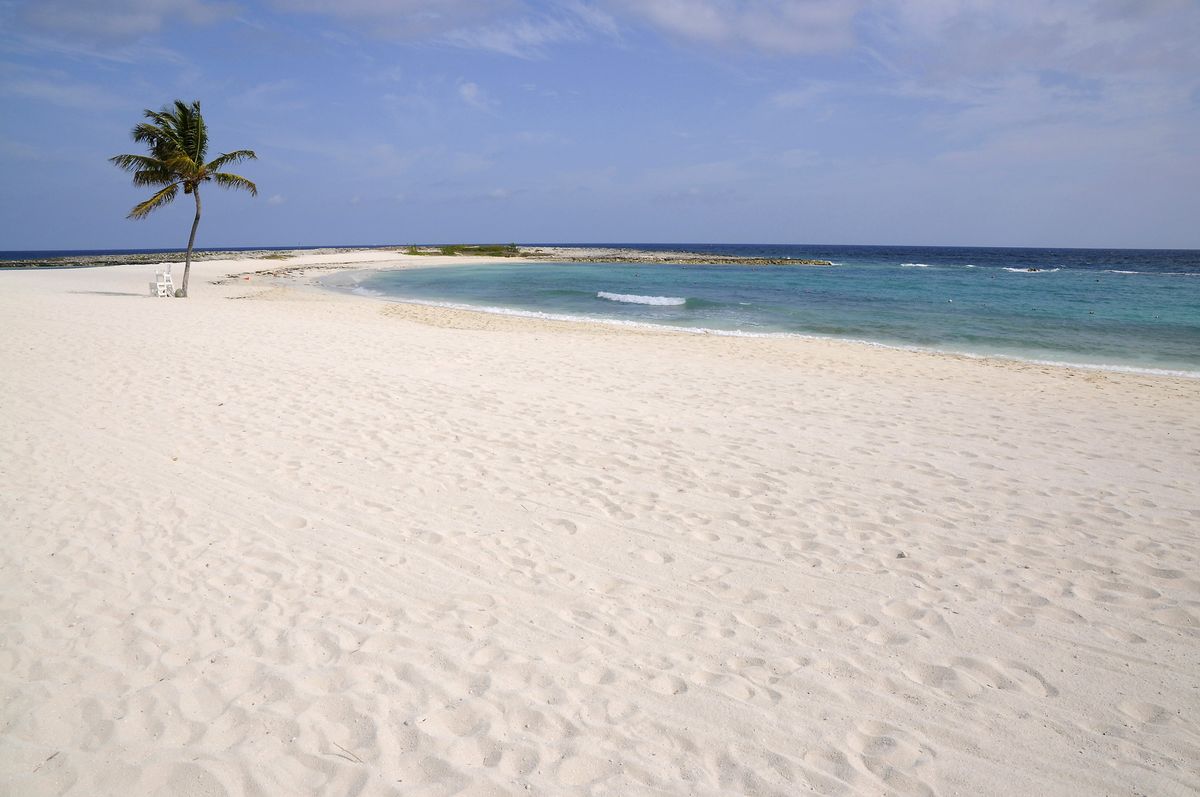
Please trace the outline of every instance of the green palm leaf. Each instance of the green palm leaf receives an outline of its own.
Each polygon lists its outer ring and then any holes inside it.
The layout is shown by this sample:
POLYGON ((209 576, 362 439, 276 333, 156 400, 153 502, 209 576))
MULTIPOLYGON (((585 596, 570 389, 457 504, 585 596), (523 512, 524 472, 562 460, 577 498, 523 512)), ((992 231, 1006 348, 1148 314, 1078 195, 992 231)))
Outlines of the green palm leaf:
POLYGON ((232 152, 222 154, 205 165, 205 169, 211 172, 215 172, 228 165, 246 160, 257 159, 255 152, 248 150, 237 150, 232 152))
POLYGON ((246 178, 238 175, 227 173, 214 173, 209 176, 222 188, 239 189, 247 191, 253 196, 257 195, 257 188, 255 184, 246 178))
POLYGON ((127 218, 136 219, 144 218, 155 209, 172 201, 178 193, 179 183, 172 183, 158 192, 149 199, 134 206, 127 218))
POLYGON ((134 172, 142 170, 150 170, 163 168, 164 164, 160 159, 149 156, 130 154, 112 156, 109 160, 120 168, 126 171, 134 172))

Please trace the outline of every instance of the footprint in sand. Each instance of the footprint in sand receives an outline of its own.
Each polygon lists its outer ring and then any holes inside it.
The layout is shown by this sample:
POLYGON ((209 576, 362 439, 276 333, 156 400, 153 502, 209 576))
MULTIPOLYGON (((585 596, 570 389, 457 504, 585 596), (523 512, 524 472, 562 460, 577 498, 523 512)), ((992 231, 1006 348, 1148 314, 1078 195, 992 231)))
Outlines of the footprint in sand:
POLYGON ((577 673, 577 678, 581 683, 590 686, 612 683, 615 679, 615 672, 608 668, 599 666, 595 667, 589 667, 577 673))
POLYGON ((674 561, 674 557, 668 553, 650 549, 647 549, 637 552, 643 560, 649 563, 659 565, 670 563, 674 561))
POLYGON ((1117 704, 1118 711, 1139 723, 1148 724, 1162 724, 1167 722, 1171 719, 1171 715, 1164 707, 1151 703, 1138 701, 1126 700, 1117 704))
POLYGON ((688 687, 685 681, 679 677, 663 674, 650 679, 647 683, 648 687, 654 691, 667 696, 679 695, 687 691, 688 687))
POLYGON ((559 530, 567 534, 575 534, 578 529, 577 524, 570 520, 563 518, 554 518, 549 521, 550 525, 559 530))

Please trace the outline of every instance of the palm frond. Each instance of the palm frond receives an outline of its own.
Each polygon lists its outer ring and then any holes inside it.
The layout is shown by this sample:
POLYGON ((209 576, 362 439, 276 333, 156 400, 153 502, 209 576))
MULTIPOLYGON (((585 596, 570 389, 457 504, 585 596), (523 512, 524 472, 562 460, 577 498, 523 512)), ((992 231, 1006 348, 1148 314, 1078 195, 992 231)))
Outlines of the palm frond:
POLYGON ((145 217, 157 208, 169 203, 174 199, 177 194, 179 185, 178 183, 172 183, 161 190, 145 201, 134 206, 128 215, 128 218, 135 219, 140 219, 145 217))
POLYGON ((148 170, 165 168, 165 164, 160 159, 149 156, 132 154, 122 154, 111 157, 109 160, 123 170, 133 172, 148 170))
POLYGON ((168 170, 162 169, 159 170, 151 169, 139 171, 134 173, 132 180, 133 185, 139 187, 148 186, 163 185, 174 182, 178 179, 178 175, 168 170))
POLYGON ((219 186, 225 188, 246 190, 253 196, 257 196, 257 185, 246 178, 235 174, 217 172, 209 175, 219 186))
POLYGON ((171 120, 163 115, 147 110, 145 115, 153 120, 153 124, 145 122, 135 125, 131 132, 131 136, 134 141, 147 144, 151 150, 157 150, 164 145, 177 146, 179 142, 174 134, 171 120))
POLYGON ((227 165, 245 160, 250 160, 258 158, 256 154, 253 150, 238 150, 227 153, 224 153, 208 163, 203 167, 210 172, 215 172, 227 165))

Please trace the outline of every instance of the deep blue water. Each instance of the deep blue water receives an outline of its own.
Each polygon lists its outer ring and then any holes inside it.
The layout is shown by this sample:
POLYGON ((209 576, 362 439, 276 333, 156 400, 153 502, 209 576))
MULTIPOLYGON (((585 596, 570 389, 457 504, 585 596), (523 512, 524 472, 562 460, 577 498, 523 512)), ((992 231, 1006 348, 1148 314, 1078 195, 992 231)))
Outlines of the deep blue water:
POLYGON ((648 249, 681 249, 726 255, 828 259, 833 267, 788 266, 573 264, 543 263, 472 266, 361 273, 357 290, 397 299, 485 307, 494 310, 660 325, 729 333, 818 335, 973 354, 1099 366, 1200 373, 1200 251, 745 245, 657 245, 632 246, 648 249))

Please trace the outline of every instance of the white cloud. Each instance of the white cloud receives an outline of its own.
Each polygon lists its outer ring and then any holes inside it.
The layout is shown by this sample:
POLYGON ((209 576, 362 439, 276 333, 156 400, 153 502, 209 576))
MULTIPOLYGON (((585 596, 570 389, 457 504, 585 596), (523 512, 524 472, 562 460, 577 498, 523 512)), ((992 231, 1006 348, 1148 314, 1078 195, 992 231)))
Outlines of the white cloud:
POLYGON ((286 202, 286 198, 281 194, 274 194, 269 197, 266 201, 268 205, 275 206, 280 205, 286 202))
POLYGON ((940 78, 1021 70, 1051 70, 1096 75, 1160 72, 1200 75, 1200 51, 1194 45, 1200 34, 1200 6, 1190 0, 1038 0, 1034 2, 983 0, 907 3, 895 0, 878 6, 878 13, 867 19, 867 36, 897 57, 902 68, 920 69, 940 78))
MULTIPOLYGON (((868 27, 865 34, 893 66, 891 96, 921 101, 932 106, 924 115, 924 127, 950 144, 956 152, 986 153, 1018 166, 1023 153, 1029 163, 1052 151, 1047 142, 1107 142, 1113 146, 1106 156, 1097 154, 1098 162, 1122 160, 1130 155, 1115 143, 1132 130, 1152 138, 1161 124, 1198 135, 1196 116, 1180 112, 1194 105, 1190 97, 1200 86, 1200 50, 1193 45, 1200 36, 1200 5, 1174 0, 1092 0, 1042 0, 1026 3, 973 0, 966 2, 891 3, 868 27)), ((1165 140, 1162 144, 1173 157, 1185 160, 1189 148, 1165 140)))
POLYGON ((827 52, 846 48, 854 42, 853 20, 864 4, 863 0, 614 0, 627 12, 672 35, 687 40, 733 47, 748 47, 781 54, 797 54, 827 52))

